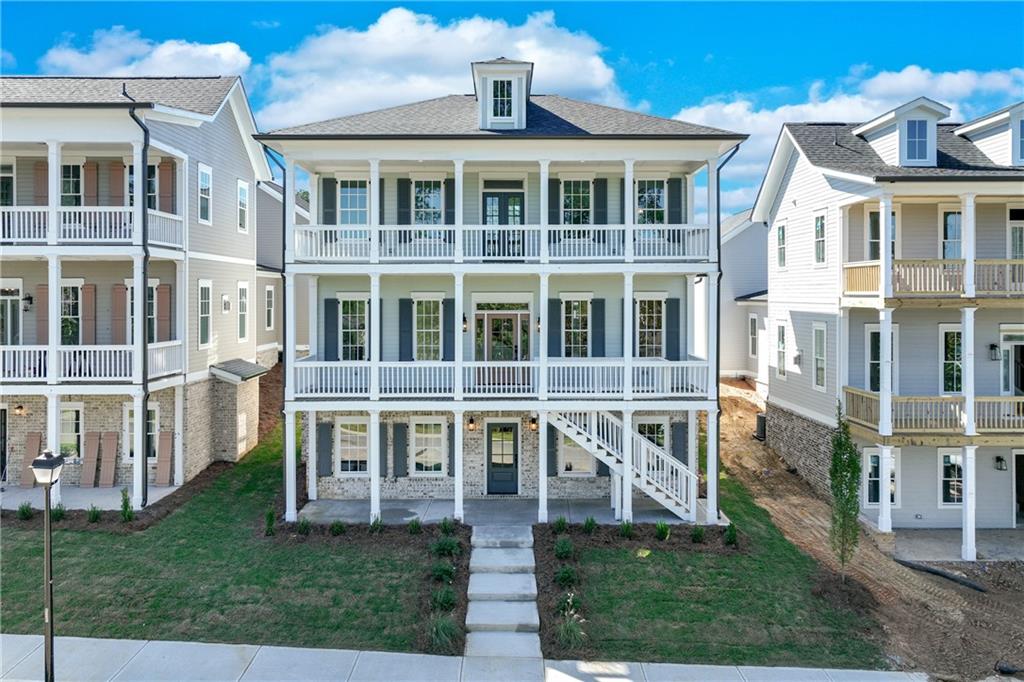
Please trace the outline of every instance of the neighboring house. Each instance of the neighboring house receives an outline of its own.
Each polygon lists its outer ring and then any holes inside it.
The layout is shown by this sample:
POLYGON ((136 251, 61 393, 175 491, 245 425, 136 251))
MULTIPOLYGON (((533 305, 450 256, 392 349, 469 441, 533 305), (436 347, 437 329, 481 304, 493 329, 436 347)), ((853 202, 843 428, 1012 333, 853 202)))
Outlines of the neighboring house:
POLYGON ((782 131, 751 217, 769 223, 769 287, 770 387, 768 399, 768 441, 820 491, 828 490, 829 442, 840 401, 863 453, 862 514, 879 528, 962 528, 962 557, 975 559, 975 528, 1010 528, 1022 524, 1024 446, 1024 102, 963 125, 944 123, 950 109, 927 98, 920 98, 865 123, 787 123, 782 131))
POLYGON ((457 95, 290 128, 256 136, 285 157, 289 187, 298 167, 311 175, 311 226, 287 225, 285 299, 315 298, 309 321, 310 358, 296 361, 294 305, 286 306, 286 519, 296 519, 295 416, 316 427, 304 429, 308 497, 366 499, 371 518, 379 518, 381 498, 453 498, 456 517, 463 518, 463 499, 500 495, 537 498, 539 519, 547 520, 547 498, 605 498, 628 520, 634 486, 685 519, 697 520, 696 429, 698 411, 708 412, 708 522, 717 523, 717 384, 712 374, 716 358, 692 358, 695 337, 715 336, 716 321, 699 330, 690 324, 694 279, 717 271, 717 163, 746 136, 531 91, 533 64, 502 59, 472 64, 474 95, 457 95), (693 175, 708 168, 710 226, 693 224, 693 175), (299 276, 310 276, 308 292, 295 283, 299 276))
POLYGON ((216 460, 234 460, 255 444, 258 435, 259 397, 256 360, 257 317, 257 225, 253 195, 270 174, 240 79, 234 77, 174 78, 8 77, 0 79, 0 121, 4 138, 0 171, 0 359, 2 456, 8 483, 30 480, 27 464, 45 448, 67 456, 62 485, 126 485, 136 509, 144 505, 144 482, 181 485, 216 460), (146 182, 135 181, 135 169, 146 163, 146 182))

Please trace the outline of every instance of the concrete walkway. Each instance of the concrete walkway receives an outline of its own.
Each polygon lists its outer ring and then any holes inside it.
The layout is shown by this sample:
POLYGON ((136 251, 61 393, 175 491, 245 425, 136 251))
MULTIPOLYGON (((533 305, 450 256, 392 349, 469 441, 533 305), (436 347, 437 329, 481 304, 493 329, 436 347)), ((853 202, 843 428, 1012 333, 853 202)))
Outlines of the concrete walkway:
MULTIPOLYGON (((106 511, 119 510, 121 506, 121 488, 127 486, 117 486, 109 488, 82 488, 76 485, 62 485, 61 494, 61 503, 69 510, 86 510, 93 506, 106 511)), ((17 509, 22 503, 27 502, 35 509, 39 510, 43 509, 43 487, 23 488, 9 482, 0 487, 0 508, 7 510, 17 509)), ((161 486, 149 485, 148 502, 152 504, 177 490, 179 486, 161 486)), ((128 484, 129 494, 132 487, 128 484)))
MULTIPOLYGON (((553 661, 533 658, 455 657, 414 654, 244 645, 58 637, 54 648, 57 680, 236 681, 339 680, 351 682, 623 682, 635 680, 639 682, 795 682, 799 681, 844 682, 927 682, 926 674, 891 672, 789 668, 713 666, 643 663, 601 663, 574 661, 553 661)), ((41 680, 43 675, 42 636, 4 634, 0 636, 0 670, 3 680, 41 680)))
MULTIPOLYGON (((960 529, 900 529, 895 530, 895 557, 911 561, 930 561, 957 562, 961 561, 962 533, 960 529)), ((1024 561, 1024 526, 1016 529, 976 529, 976 547, 978 560, 989 561, 1024 561)))

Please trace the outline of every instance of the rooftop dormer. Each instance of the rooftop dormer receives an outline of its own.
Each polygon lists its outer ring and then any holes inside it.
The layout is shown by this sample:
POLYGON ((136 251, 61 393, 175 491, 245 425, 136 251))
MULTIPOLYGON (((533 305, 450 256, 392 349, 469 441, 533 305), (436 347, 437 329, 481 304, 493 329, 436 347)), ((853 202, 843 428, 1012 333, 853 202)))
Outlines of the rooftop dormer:
POLYGON ((1024 102, 1018 102, 994 112, 985 115, 956 128, 953 133, 969 140, 995 164, 1006 166, 1024 166, 1024 102))
POLYGON ((532 62, 518 61, 500 57, 496 59, 472 63, 474 90, 479 107, 479 128, 486 130, 509 130, 524 129, 526 125, 526 104, 530 95, 533 66, 532 62))
POLYGON ((887 165, 911 167, 936 167, 937 123, 949 116, 951 109, 926 97, 920 97, 855 128, 852 133, 865 139, 887 165))

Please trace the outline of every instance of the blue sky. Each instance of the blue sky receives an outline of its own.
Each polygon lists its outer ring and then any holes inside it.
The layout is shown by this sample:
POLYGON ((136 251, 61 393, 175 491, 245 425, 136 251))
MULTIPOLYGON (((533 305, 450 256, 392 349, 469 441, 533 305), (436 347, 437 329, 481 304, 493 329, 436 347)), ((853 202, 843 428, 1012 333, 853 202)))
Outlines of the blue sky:
POLYGON ((553 92, 752 134, 724 177, 723 207, 729 211, 749 206, 781 122, 789 120, 862 120, 922 94, 952 105, 955 118, 964 119, 1024 98, 1024 3, 969 4, 641 3, 405 3, 37 3, 5 2, 0 37, 4 73, 55 73, 123 75, 237 73, 242 74, 261 128, 267 129, 471 89, 468 61, 502 55, 535 61, 535 91, 553 92), (985 36, 955 30, 958 17, 985 17, 985 36))

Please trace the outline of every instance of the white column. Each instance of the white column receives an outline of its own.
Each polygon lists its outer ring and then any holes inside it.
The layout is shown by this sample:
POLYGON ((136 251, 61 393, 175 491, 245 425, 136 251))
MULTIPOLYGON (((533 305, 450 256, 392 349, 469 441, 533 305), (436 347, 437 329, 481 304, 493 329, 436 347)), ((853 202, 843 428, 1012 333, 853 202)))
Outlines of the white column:
POLYGON ((380 358, 381 340, 380 336, 383 328, 381 317, 380 294, 380 275, 374 272, 370 277, 370 356, 371 360, 370 373, 370 400, 379 400, 380 384, 380 358))
POLYGON ((719 323, 718 306, 719 285, 717 272, 712 272, 708 274, 707 299, 707 345, 706 354, 708 362, 708 398, 717 401, 719 392, 717 369, 719 323))
POLYGON ((695 193, 695 181, 694 174, 691 173, 685 176, 686 206, 686 213, 685 220, 687 224, 693 224, 695 211, 694 201, 695 193))
POLYGON ((454 274, 454 303, 455 307, 454 316, 456 328, 455 334, 454 361, 454 394, 455 400, 462 400, 464 388, 464 371, 463 367, 464 357, 464 346, 466 335, 462 328, 462 319, 465 314, 464 303, 464 275, 461 271, 454 274))
POLYGON ((976 403, 975 392, 975 314, 976 308, 970 307, 961 308, 961 365, 962 393, 964 401, 963 416, 964 434, 970 436, 977 435, 976 427, 975 408, 976 403))
POLYGON ((464 199, 464 160, 457 158, 454 162, 454 177, 455 205, 454 228, 455 232, 454 251, 454 258, 456 263, 461 263, 463 259, 464 238, 463 234, 464 212, 464 207, 463 203, 464 199))
POLYGON ((623 410, 622 415, 623 428, 622 435, 622 453, 623 465, 622 492, 622 506, 621 513, 623 521, 633 521, 632 506, 634 472, 633 461, 633 410, 623 410))
POLYGON ((624 221, 624 256, 626 262, 632 262, 634 258, 634 246, 635 200, 634 163, 633 159, 626 159, 624 163, 624 193, 622 210, 624 221))
POLYGON ((48 227, 47 238, 48 244, 53 245, 58 243, 60 228, 59 219, 61 163, 61 142, 51 140, 47 142, 48 176, 48 227))
POLYGON ((707 495, 707 524, 712 525, 719 523, 718 506, 718 496, 719 458, 718 449, 719 419, 717 409, 707 411, 707 445, 706 449, 707 495))
POLYGON ((634 315, 634 309, 633 272, 625 272, 624 277, 623 300, 622 341, 624 364, 624 373, 623 386, 625 399, 631 400, 633 396, 633 365, 634 349, 633 345, 634 337, 633 323, 634 315))
POLYGON ((454 434, 453 438, 454 448, 453 458, 454 474, 454 518, 460 522, 464 520, 464 446, 464 413, 460 411, 454 411, 453 418, 454 434))
MULTIPOLYGON (((295 308, 296 296, 293 273, 286 272, 284 279, 285 319, 285 346, 283 354, 285 365, 285 401, 294 400, 295 396, 296 321, 296 312, 295 308)), ((315 308, 307 312, 312 319, 316 312, 315 308)))
POLYGON ((371 263, 378 263, 380 256, 380 172, 380 164, 378 159, 369 159, 370 183, 369 188, 370 198, 369 204, 370 212, 369 218, 370 234, 370 257, 371 263))
POLYGON ((538 422, 538 461, 537 465, 538 471, 538 523, 548 523, 548 493, 547 488, 548 480, 547 462, 551 455, 548 451, 548 412, 540 411, 537 416, 538 422))
POLYGON ((687 437, 687 467, 693 474, 689 482, 689 498, 691 502, 688 519, 691 523, 697 523, 697 503, 699 492, 699 472, 698 439, 699 422, 696 410, 688 410, 687 415, 688 420, 687 437))
POLYGON ((48 258, 48 316, 47 323, 48 347, 47 380, 49 384, 57 384, 59 379, 59 356, 58 352, 61 342, 61 261, 59 256, 51 255, 48 258))
POLYGON ((296 190, 295 179, 295 164, 293 159, 286 155, 284 159, 285 165, 284 191, 285 219, 284 229, 285 233, 285 243, 284 264, 294 263, 295 227, 295 194, 296 190))
POLYGON ((883 193, 880 199, 879 211, 880 253, 880 262, 881 278, 880 282, 881 294, 884 298, 892 298, 893 292, 892 273, 893 269, 891 244, 893 239, 892 226, 893 195, 889 193, 883 193))
MULTIPOLYGON (((147 474, 147 454, 145 448, 145 434, 147 415, 143 411, 143 395, 140 390, 133 398, 133 418, 132 422, 133 432, 128 436, 132 438, 134 455, 132 474, 132 507, 136 510, 142 509, 142 489, 144 482, 144 478, 147 474)), ((136 332, 138 335, 140 325, 136 325, 136 332)))
POLYGON ((380 448, 385 447, 380 441, 379 435, 380 429, 380 411, 372 410, 369 414, 369 449, 370 461, 369 465, 370 471, 370 521, 372 522, 380 518, 381 514, 380 504, 381 482, 380 459, 380 448))
POLYGON ((549 160, 539 160, 540 172, 540 189, 539 206, 540 212, 539 216, 540 220, 540 258, 542 263, 547 263, 549 260, 548 221, 549 201, 552 199, 548 196, 549 174, 549 160))
MULTIPOLYGON (((57 394, 51 394, 47 396, 47 426, 46 449, 52 452, 56 457, 60 452, 60 421, 61 397, 57 394)), ((57 484, 51 490, 51 503, 54 505, 60 503, 61 483, 60 478, 57 484)))
POLYGON ((308 298, 307 313, 307 334, 309 350, 309 357, 315 357, 318 349, 318 317, 319 313, 318 306, 318 282, 319 276, 315 275, 310 275, 307 280, 307 294, 308 298))
POLYGON ((684 275, 686 290, 686 337, 685 354, 687 359, 694 354, 696 346, 696 332, 697 334, 695 319, 695 276, 691 274, 684 275))
POLYGON ((882 436, 892 436, 892 374, 894 349, 892 345, 892 323, 893 309, 889 308, 879 309, 880 361, 879 406, 879 424, 878 433, 882 436))
MULTIPOLYGON (((132 245, 142 245, 142 229, 143 213, 146 209, 146 180, 148 173, 147 169, 143 168, 143 141, 132 142, 132 155, 135 178, 134 185, 134 204, 132 212, 132 245)), ((145 290, 136 288, 136 292, 145 290)), ((144 327, 144 325, 137 325, 137 327, 144 327)), ((141 298, 145 300, 144 294, 141 298)))
POLYGON ((174 485, 179 486, 184 484, 184 386, 180 384, 174 387, 174 431, 173 454, 174 472, 173 477, 174 485))
POLYGON ((610 478, 612 504, 614 519, 619 522, 622 518, 622 513, 621 506, 622 496, 621 492, 622 484, 622 475, 612 472, 610 478))
POLYGON ((962 503, 962 539, 961 558, 966 561, 976 561, 976 552, 975 537, 976 533, 975 524, 976 490, 977 486, 976 473, 976 454, 977 446, 973 445, 963 446, 963 466, 962 471, 964 492, 962 503))
POLYGON ((879 504, 878 527, 879 531, 887 533, 892 532, 890 483, 894 464, 892 445, 878 444, 879 456, 879 504))
MULTIPOLYGON (((296 465, 296 440, 295 436, 296 416, 294 412, 286 410, 284 424, 284 456, 285 478, 285 521, 292 522, 297 521, 296 465)), ((307 440, 311 445, 316 434, 307 434, 307 440)))
POLYGON ((309 178, 309 198, 308 202, 309 208, 309 224, 320 224, 319 202, 319 194, 321 177, 319 173, 310 173, 309 178))
POLYGON ((559 321, 548 319, 549 275, 541 272, 539 288, 539 309, 538 314, 540 321, 539 344, 539 363, 540 367, 539 378, 539 400, 546 400, 548 392, 548 357, 549 353, 548 342, 548 324, 559 324, 559 321))
POLYGON ((307 495, 309 501, 318 500, 317 487, 317 467, 319 459, 319 441, 317 435, 317 417, 318 413, 314 410, 309 412, 307 422, 309 425, 309 433, 307 437, 307 441, 308 445, 306 466, 307 480, 307 495))
POLYGON ((131 327, 134 331, 134 336, 132 340, 133 352, 133 382, 140 385, 143 381, 143 373, 144 345, 146 329, 145 319, 146 315, 147 284, 144 278, 143 263, 143 255, 132 256, 133 267, 132 278, 133 284, 132 309, 129 313, 133 319, 131 327))
POLYGON ((708 160, 707 167, 707 199, 709 230, 709 253, 708 260, 713 263, 718 261, 718 232, 720 228, 718 197, 719 183, 717 163, 717 158, 708 160))
POLYGON ((974 297, 976 293, 975 274, 976 250, 976 225, 975 194, 968 193, 961 196, 962 205, 961 209, 962 215, 962 255, 964 259, 964 273, 963 280, 965 297, 974 297))

